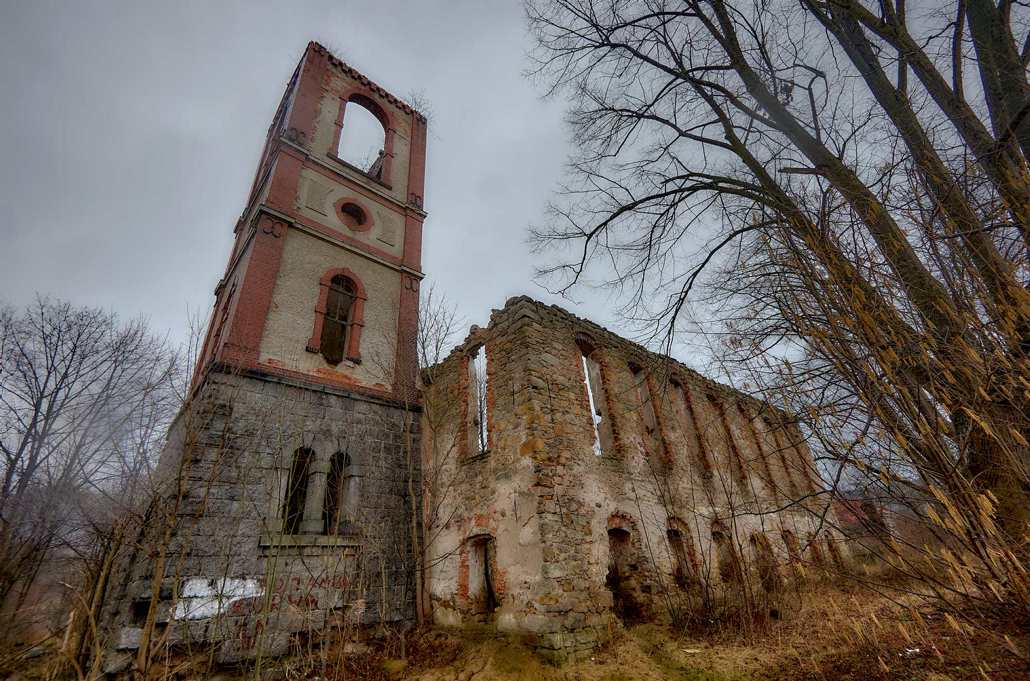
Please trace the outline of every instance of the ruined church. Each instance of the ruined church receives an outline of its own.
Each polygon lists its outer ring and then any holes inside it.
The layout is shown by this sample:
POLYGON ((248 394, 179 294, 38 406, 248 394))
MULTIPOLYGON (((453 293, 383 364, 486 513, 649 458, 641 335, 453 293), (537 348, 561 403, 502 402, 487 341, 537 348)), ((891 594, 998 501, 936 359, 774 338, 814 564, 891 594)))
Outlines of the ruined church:
POLYGON ((821 484, 800 432, 786 415, 557 307, 519 296, 510 300, 438 365, 419 370, 416 357, 427 127, 425 116, 312 42, 294 72, 270 128, 245 208, 234 228, 235 243, 215 292, 215 304, 194 377, 192 395, 173 425, 158 468, 161 492, 123 563, 107 587, 108 672, 125 671, 141 646, 214 646, 216 661, 228 663, 287 652, 300 638, 333 628, 357 630, 432 621, 444 626, 485 625, 524 636, 537 650, 558 660, 587 654, 623 623, 656 618, 701 589, 740 586, 755 565, 758 588, 773 591, 787 566, 806 559, 841 560, 836 540, 809 511, 821 484), (364 119, 382 127, 381 150, 358 160, 345 153, 350 128, 364 119))

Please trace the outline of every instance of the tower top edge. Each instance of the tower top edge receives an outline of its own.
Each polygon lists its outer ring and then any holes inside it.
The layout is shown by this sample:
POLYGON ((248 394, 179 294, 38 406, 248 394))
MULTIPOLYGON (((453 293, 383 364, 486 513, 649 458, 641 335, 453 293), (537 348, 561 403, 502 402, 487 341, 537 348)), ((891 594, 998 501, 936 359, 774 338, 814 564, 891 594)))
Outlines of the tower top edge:
POLYGON ((425 115, 403 99, 393 94, 335 55, 326 47, 315 41, 309 41, 305 55, 305 59, 309 53, 317 53, 327 58, 330 63, 343 71, 349 76, 388 101, 406 113, 414 115, 422 122, 426 121, 425 115))

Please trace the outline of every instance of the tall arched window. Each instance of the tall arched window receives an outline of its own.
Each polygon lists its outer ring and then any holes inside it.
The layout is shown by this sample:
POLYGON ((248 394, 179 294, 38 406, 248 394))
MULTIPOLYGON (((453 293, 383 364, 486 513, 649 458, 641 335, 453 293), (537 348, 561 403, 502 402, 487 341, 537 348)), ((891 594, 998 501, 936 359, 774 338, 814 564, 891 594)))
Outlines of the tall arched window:
POLYGON ((354 94, 342 102, 338 119, 339 135, 336 152, 338 158, 360 170, 372 178, 381 182, 388 182, 388 173, 387 160, 390 154, 391 142, 388 117, 372 99, 360 94, 354 94))
POLYGON ((295 451, 287 483, 287 487, 282 510, 283 516, 283 534, 299 534, 304 515, 311 464, 314 458, 314 452, 307 448, 301 448, 295 451))
POLYGON ((600 353, 590 338, 583 334, 577 334, 575 341, 580 352, 585 388, 594 434, 593 451, 596 456, 614 454, 614 425, 610 417, 604 383, 603 374, 604 369, 600 361, 600 353))
POLYGON ((640 421, 643 428, 648 455, 664 454, 664 445, 658 422, 650 387, 648 375, 640 365, 630 361, 628 366, 633 375, 636 388, 640 421))
POLYGON ((320 345, 321 351, 327 362, 333 365, 339 364, 345 356, 349 344, 357 291, 353 281, 342 275, 337 275, 332 278, 329 287, 320 345))
POLYGON ((468 417, 468 424, 469 454, 473 456, 485 454, 489 451, 488 375, 487 371, 485 346, 478 346, 468 357, 467 376, 468 388, 466 396, 468 417))
POLYGON ((686 589, 698 584, 699 576, 699 567, 697 557, 689 530, 685 523, 678 519, 670 518, 668 521, 667 537, 673 560, 673 575, 675 583, 682 589, 686 589))
POLYGON ((344 533, 355 520, 355 508, 357 500, 357 483, 358 479, 350 455, 344 452, 337 452, 332 456, 329 469, 323 514, 324 530, 327 535, 335 535, 344 533))
POLYGON ((321 353, 329 364, 335 366, 345 359, 357 363, 361 361, 360 342, 363 325, 363 311, 366 294, 361 280, 347 267, 326 271, 319 283, 319 295, 315 310, 313 330, 306 347, 308 352, 321 353))
POLYGON ((789 561, 792 570, 796 578, 803 577, 802 566, 802 559, 799 541, 794 533, 786 528, 781 531, 781 537, 786 548, 789 561))
POLYGON ((759 532, 753 532, 750 537, 751 549, 755 559, 761 585, 766 592, 771 593, 779 590, 782 586, 780 574, 770 542, 764 534, 759 532))

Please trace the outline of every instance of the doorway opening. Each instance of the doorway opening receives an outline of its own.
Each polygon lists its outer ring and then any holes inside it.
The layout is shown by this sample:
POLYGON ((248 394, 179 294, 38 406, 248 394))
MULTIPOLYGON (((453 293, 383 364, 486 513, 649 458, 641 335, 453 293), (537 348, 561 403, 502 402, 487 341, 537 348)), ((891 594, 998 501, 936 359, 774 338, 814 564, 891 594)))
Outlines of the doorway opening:
POLYGON ((636 586, 634 578, 634 564, 632 560, 632 550, 631 535, 628 530, 616 527, 608 530, 609 558, 606 586, 611 591, 613 598, 613 610, 616 616, 626 624, 642 620, 643 612, 636 594, 636 586))
POLYGON ((489 536, 479 536, 470 540, 468 556, 469 579, 468 584, 468 591, 474 614, 485 619, 489 618, 500 604, 496 594, 493 571, 496 563, 494 539, 489 536))

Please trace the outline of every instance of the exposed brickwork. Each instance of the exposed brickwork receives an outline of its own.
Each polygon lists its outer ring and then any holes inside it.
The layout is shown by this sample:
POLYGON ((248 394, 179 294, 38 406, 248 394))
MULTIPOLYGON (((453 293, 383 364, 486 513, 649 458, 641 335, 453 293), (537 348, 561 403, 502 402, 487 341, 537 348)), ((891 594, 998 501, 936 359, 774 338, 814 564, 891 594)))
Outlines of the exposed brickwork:
MULTIPOLYGON (((334 386, 357 386, 409 402, 417 401, 415 336, 420 279, 426 137, 425 117, 315 44, 310 43, 296 71, 270 130, 247 209, 237 226, 233 253, 216 295, 216 310, 220 310, 230 282, 239 282, 231 316, 219 335, 208 334, 199 367, 219 363, 244 371, 258 370, 334 386), (296 353, 290 332, 301 319, 317 331, 319 308, 297 294, 297 259, 329 261, 308 283, 312 297, 318 295, 319 281, 328 272, 348 268, 360 274, 368 286, 367 307, 380 315, 354 335, 355 343, 371 345, 375 353, 348 347, 349 362, 329 366, 317 353, 317 343, 308 343, 312 354, 296 353), (340 160, 336 154, 346 102, 353 100, 371 109, 384 124, 385 144, 384 177, 376 179, 340 160), (353 201, 367 214, 367 221, 358 226, 344 222, 337 206, 353 201), (282 261, 289 244, 304 244, 304 252, 282 261), (319 237, 305 240, 293 237, 298 231, 319 237), (366 360, 368 354, 376 354, 374 371, 366 360), (332 256, 326 256, 326 244, 332 244, 332 256)), ((202 374, 197 371, 195 389, 202 374)))
MULTIPOLYGON (((424 392, 423 463, 427 478, 426 517, 440 520, 430 528, 428 589, 436 622, 455 625, 480 619, 467 598, 469 579, 468 546, 485 531, 496 541, 496 571, 504 574, 505 590, 491 619, 498 629, 525 633, 541 651, 560 659, 587 654, 618 625, 617 617, 656 617, 665 607, 664 594, 708 578, 697 564, 714 565, 713 526, 730 538, 722 553, 738 557, 722 571, 739 584, 743 569, 759 570, 771 584, 768 555, 754 556, 748 546, 771 549, 785 565, 788 551, 779 537, 781 528, 806 537, 817 521, 801 504, 777 512, 783 500, 800 496, 791 462, 811 465, 810 453, 782 413, 559 309, 524 298, 514 298, 431 372, 432 382, 424 392), (469 355, 482 344, 489 362, 490 452, 484 457, 465 457, 469 355), (613 447, 598 457, 592 450, 594 435, 577 337, 587 337, 601 367, 602 391, 612 420, 613 447), (646 371, 662 451, 655 452, 641 415, 640 382, 631 369, 646 371), (687 575, 668 544, 669 531, 682 535, 687 575), (613 599, 612 581, 622 582, 613 599)), ((719 581, 714 589, 734 588, 719 581)))

